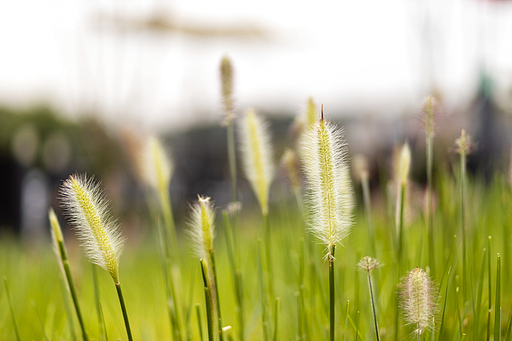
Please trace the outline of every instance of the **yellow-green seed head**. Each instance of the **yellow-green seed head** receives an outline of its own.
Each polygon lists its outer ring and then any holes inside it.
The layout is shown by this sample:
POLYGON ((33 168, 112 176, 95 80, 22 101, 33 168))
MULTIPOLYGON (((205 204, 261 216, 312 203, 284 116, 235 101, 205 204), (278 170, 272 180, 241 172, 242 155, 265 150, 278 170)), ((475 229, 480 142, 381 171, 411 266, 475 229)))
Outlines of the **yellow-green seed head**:
POLYGON ((308 100, 307 104, 306 113, 306 126, 307 126, 306 130, 312 129, 317 122, 319 121, 319 117, 317 112, 316 105, 312 97, 311 96, 308 100))
POLYGON ((468 155, 472 152, 474 148, 474 144, 470 135, 466 133, 465 129, 462 129, 461 134, 461 136, 455 141, 456 147, 455 151, 459 154, 464 155, 468 155))
POLYGON ((305 136, 302 145, 302 151, 303 165, 307 181, 308 189, 307 195, 310 212, 309 217, 309 223, 311 231, 326 247, 326 257, 331 257, 333 249, 349 232, 352 222, 353 197, 348 166, 345 161, 346 157, 346 145, 343 139, 341 130, 337 130, 335 126, 321 119, 305 136))
POLYGON ((268 132, 267 123, 261 118, 251 109, 248 109, 240 125, 241 149, 242 163, 244 172, 258 200, 263 214, 268 214, 268 202, 269 190, 274 174, 273 154, 270 136, 268 132))
POLYGON ((122 251, 124 240, 120 233, 118 223, 110 216, 110 212, 107 200, 105 199, 99 184, 95 183, 93 179, 85 176, 71 175, 63 184, 60 190, 62 205, 71 224, 74 225, 78 238, 86 255, 92 263, 96 264, 106 270, 112 277, 117 285, 119 282, 119 258, 122 251))
POLYGON ((63 237, 60 225, 57 217, 53 209, 54 208, 50 208, 49 213, 49 218, 51 229, 51 234, 54 245, 57 249, 58 251, 58 244, 59 242, 63 242, 63 237))
POLYGON ((369 175, 368 162, 367 158, 363 155, 361 154, 357 154, 353 159, 353 174, 356 180, 360 182, 364 179, 368 179, 369 175))
POLYGON ((231 61, 228 56, 224 56, 221 61, 220 68, 221 81, 222 93, 222 97, 224 108, 224 115, 225 115, 223 123, 224 125, 228 125, 234 118, 233 113, 234 106, 233 95, 233 69, 231 61))
POLYGON ((439 105, 435 98, 431 95, 428 95, 423 102, 423 109, 424 121, 427 138, 433 138, 435 134, 436 122, 435 122, 439 109, 439 105))
POLYGON ((411 152, 409 147, 407 143, 405 143, 402 148, 401 151, 400 155, 398 173, 399 171, 399 179, 401 184, 405 185, 407 182, 410 169, 411 159, 411 152))
POLYGON ((198 196, 198 199, 192 207, 191 219, 189 224, 190 228, 188 231, 195 253, 200 259, 206 260, 210 259, 209 253, 213 248, 213 240, 215 232, 215 211, 214 206, 209 197, 198 196))
POLYGON ((414 333, 421 335, 425 330, 433 329, 434 325, 433 323, 435 315, 435 289, 431 280, 426 272, 419 268, 415 268, 403 279, 400 290, 401 302, 405 320, 414 328, 415 328, 414 333))
POLYGON ((143 151, 142 166, 144 177, 146 184, 156 191, 165 191, 168 189, 174 169, 173 164, 169 155, 159 139, 155 136, 149 136, 146 141, 143 151))
POLYGON ((288 180, 292 186, 295 192, 299 190, 301 185, 301 180, 300 163, 298 158, 296 154, 292 149, 286 148, 282 157, 281 162, 281 167, 284 171, 288 180))

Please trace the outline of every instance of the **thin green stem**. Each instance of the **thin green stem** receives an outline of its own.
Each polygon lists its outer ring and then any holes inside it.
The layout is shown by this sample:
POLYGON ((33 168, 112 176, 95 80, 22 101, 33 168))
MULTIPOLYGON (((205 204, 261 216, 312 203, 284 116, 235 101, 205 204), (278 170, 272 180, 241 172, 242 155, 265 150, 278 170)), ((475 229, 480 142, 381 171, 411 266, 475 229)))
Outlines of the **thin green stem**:
POLYGON ((495 314, 494 335, 494 341, 501 341, 501 258, 499 252, 497 258, 496 281, 496 286, 495 309, 495 314))
POLYGON ((404 246, 403 242, 404 236, 403 238, 404 231, 403 227, 404 223, 403 222, 404 208, 405 184, 402 183, 400 187, 400 192, 398 197, 397 208, 397 217, 396 222, 397 220, 398 240, 398 259, 397 259, 399 266, 400 274, 405 266, 405 262, 402 258, 404 250, 403 251, 404 246))
POLYGON ((348 299, 347 303, 347 307, 345 323, 344 337, 344 341, 348 340, 347 339, 347 331, 348 323, 350 308, 350 302, 348 299))
POLYGON ((204 339, 203 335, 202 322, 201 316, 200 305, 198 304, 196 304, 196 314, 198 325, 198 329, 200 337, 200 340, 203 341, 204 339))
POLYGON ((208 336, 209 341, 213 341, 216 339, 214 338, 213 309, 211 299, 211 295, 209 285, 207 265, 206 265, 204 260, 200 259, 202 273, 204 288, 205 298, 205 302, 207 313, 208 336))
POLYGON ((371 275, 371 271, 369 269, 367 272, 367 276, 371 301, 373 316, 374 325, 376 336, 377 341, 381 340, 380 339, 378 324, 376 314, 376 310, 374 297, 372 283, 371 275))
POLYGON ((237 176, 236 159, 235 136, 233 120, 229 120, 227 127, 227 145, 228 153, 229 173, 231 182, 232 200, 234 203, 238 201, 237 188, 237 176))
POLYGON ((488 238, 488 301, 487 322, 487 340, 490 340, 491 326, 491 322, 492 302, 492 275, 491 260, 492 248, 491 250, 492 242, 492 238, 490 235, 488 238))
POLYGON ((97 274, 96 265, 95 265, 91 263, 93 276, 94 294, 96 306, 96 311, 98 320, 98 324, 100 327, 100 334, 101 340, 105 340, 108 341, 108 337, 106 329, 106 325, 102 309, 101 302, 101 298, 97 274))
POLYGON ((121 288, 120 283, 115 283, 122 311, 126 330, 128 338, 129 341, 133 341, 129 321, 125 304, 121 288))
POLYGON ((159 188, 159 196, 162 214, 166 229, 165 238, 166 253, 170 255, 172 260, 177 264, 179 264, 179 250, 178 246, 173 213, 172 208, 172 204, 168 188, 159 188))
POLYGON ((35 301, 32 301, 32 306, 33 306, 39 321, 43 334, 44 339, 45 341, 49 341, 49 339, 45 330, 45 328, 42 320, 36 305, 35 301))
POLYGON ((370 240, 371 250, 373 254, 372 257, 377 257, 376 251, 375 234, 375 230, 371 213, 371 200, 370 193, 368 176, 366 175, 362 177, 361 182, 363 193, 363 195, 365 214, 368 226, 368 235, 370 240))
POLYGON ((6 292, 7 299, 12 320, 13 326, 15 333, 17 341, 20 341, 19 331, 17 325, 13 309, 12 304, 10 293, 8 287, 7 281, 7 277, 5 275, 4 277, 4 284, 6 292))
POLYGON ((273 277, 272 259, 271 252, 271 233, 270 228, 269 217, 268 213, 263 213, 263 217, 265 226, 265 249, 266 253, 267 271, 268 287, 270 298, 274 298, 274 293, 272 277, 273 277))
POLYGON ((279 320, 280 302, 280 298, 278 297, 276 297, 275 302, 275 307, 274 326, 274 332, 273 341, 278 341, 278 332, 279 320))
POLYGON ((88 341, 88 337, 85 328, 77 296, 76 291, 68 261, 67 254, 63 241, 58 240, 58 244, 59 254, 61 259, 62 265, 64 272, 69 291, 70 292, 82 333, 84 341, 88 341))
POLYGON ((172 270, 170 264, 171 263, 170 256, 171 258, 169 249, 166 244, 165 230, 161 223, 157 222, 159 233, 160 238, 161 256, 162 268, 164 276, 164 280, 166 288, 167 308, 170 321, 171 329, 173 336, 174 340, 181 340, 181 336, 179 315, 179 311, 177 304, 172 270))
POLYGON ((218 284, 216 270, 214 253, 213 249, 209 249, 209 256, 212 265, 213 281, 212 285, 214 289, 215 299, 215 304, 217 312, 218 326, 218 330, 220 341, 223 341, 224 337, 223 336, 221 310, 219 297, 218 284))
POLYGON ((466 154, 464 148, 461 152, 461 185, 460 189, 461 203, 461 224, 462 246, 462 251, 463 289, 463 293, 464 305, 467 300, 467 292, 468 290, 467 285, 468 281, 467 276, 468 276, 467 261, 466 228, 465 214, 466 204, 466 187, 465 189, 466 181, 466 154))
POLYGON ((432 182, 433 166, 433 138, 432 134, 428 134, 426 141, 427 151, 426 155, 427 159, 427 184, 426 207, 426 223, 429 236, 429 258, 430 268, 434 277, 435 277, 435 258, 434 241, 435 233, 434 235, 433 214, 432 200, 433 186, 432 182))
POLYGON ((241 289, 239 272, 237 271, 235 255, 233 234, 232 227, 227 210, 224 210, 223 213, 224 224, 226 229, 226 239, 228 252, 228 256, 232 270, 235 293, 236 305, 235 310, 237 314, 239 326, 239 337, 241 341, 245 340, 244 339, 244 319, 242 306, 242 297, 243 297, 241 289))
POLYGON ((330 341, 334 341, 335 339, 335 297, 334 274, 334 260, 335 246, 332 246, 332 250, 329 257, 329 285, 330 301, 329 299, 330 305, 330 341))
POLYGON ((263 338, 266 341, 268 341, 268 332, 267 309, 267 297, 265 294, 265 290, 264 285, 262 263, 263 263, 262 256, 263 251, 262 250, 262 242, 261 238, 258 238, 258 268, 259 282, 261 302, 262 314, 263 338))

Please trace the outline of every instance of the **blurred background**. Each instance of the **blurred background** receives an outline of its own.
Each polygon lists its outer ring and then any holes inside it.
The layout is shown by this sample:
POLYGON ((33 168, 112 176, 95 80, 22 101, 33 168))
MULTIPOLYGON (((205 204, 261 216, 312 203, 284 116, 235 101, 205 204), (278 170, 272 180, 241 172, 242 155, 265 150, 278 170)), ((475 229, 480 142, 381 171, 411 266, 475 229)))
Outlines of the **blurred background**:
MULTIPOLYGON (((512 2, 475 0, 387 0, 295 2, 278 0, 250 2, 229 0, 105 1, 20 0, 0 2, 0 233, 14 233, 33 240, 47 235, 47 212, 50 205, 58 209, 58 186, 73 172, 88 173, 102 181, 117 217, 121 216, 124 229, 142 229, 149 221, 133 155, 143 136, 154 132, 163 138, 174 159, 176 170, 170 189, 176 216, 181 225, 189 203, 199 193, 211 196, 221 208, 230 203, 225 128, 221 126, 222 108, 219 69, 221 57, 228 54, 234 65, 235 113, 240 114, 250 106, 270 120, 277 163, 285 147, 293 144, 293 119, 303 114, 308 97, 312 96, 317 104, 324 104, 326 117, 344 126, 351 156, 360 152, 370 159, 374 190, 386 186, 394 146, 408 140, 413 149, 413 177, 420 187, 424 184, 425 135, 421 120, 422 99, 430 93, 441 103, 437 118, 435 167, 448 167, 455 139, 465 127, 478 143, 470 162, 472 170, 490 180, 495 169, 507 170, 509 166, 512 125, 512 2)), ((248 206, 256 201, 239 171, 241 200, 248 206)), ((276 201, 285 197, 282 178, 278 177, 271 194, 276 201)))

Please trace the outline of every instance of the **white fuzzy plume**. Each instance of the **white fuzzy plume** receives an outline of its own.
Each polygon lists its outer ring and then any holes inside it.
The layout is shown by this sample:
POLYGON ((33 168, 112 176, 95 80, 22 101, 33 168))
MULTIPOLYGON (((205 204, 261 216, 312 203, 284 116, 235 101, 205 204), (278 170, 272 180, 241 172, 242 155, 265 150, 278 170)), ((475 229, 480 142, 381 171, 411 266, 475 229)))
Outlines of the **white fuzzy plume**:
POLYGON ((309 218, 310 231, 326 246, 326 257, 331 258, 334 247, 349 233, 352 222, 353 196, 350 180, 349 168, 345 161, 346 155, 346 145, 343 139, 342 131, 324 120, 320 120, 305 136, 302 142, 302 154, 304 169, 308 185, 307 197, 310 211, 309 218))
POLYGON ((96 264, 106 270, 113 278, 115 283, 119 283, 119 275, 118 271, 119 257, 122 251, 124 240, 119 231, 119 224, 111 217, 108 202, 104 197, 103 192, 99 184, 95 183, 93 179, 78 175, 72 175, 65 181, 60 190, 62 205, 69 220, 74 227, 86 255, 92 263, 96 264))
POLYGON ((152 188, 156 190, 167 190, 171 179, 174 168, 171 158, 159 139, 155 136, 149 136, 146 141, 143 151, 142 166, 143 174, 145 182, 152 188))
POLYGON ((254 110, 248 109, 241 123, 240 129, 241 141, 241 153, 244 173, 257 197, 263 214, 268 214, 268 198, 270 185, 273 179, 274 173, 273 154, 270 135, 269 136, 267 123, 252 111, 254 110))
POLYGON ((190 228, 188 232, 195 252, 198 257, 209 262, 209 253, 213 248, 213 241, 215 230, 214 221, 215 223, 215 211, 214 206, 209 197, 198 196, 198 200, 192 207, 191 219, 189 224, 190 228))

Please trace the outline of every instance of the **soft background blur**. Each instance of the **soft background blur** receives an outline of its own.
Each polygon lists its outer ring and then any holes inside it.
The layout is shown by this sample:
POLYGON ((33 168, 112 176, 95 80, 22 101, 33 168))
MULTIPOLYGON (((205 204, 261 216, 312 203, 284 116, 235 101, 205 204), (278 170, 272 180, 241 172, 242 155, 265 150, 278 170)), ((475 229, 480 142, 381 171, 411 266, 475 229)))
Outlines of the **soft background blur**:
MULTIPOLYGON (((100 1, 21 0, 0 2, 0 231, 14 231, 32 239, 46 234, 48 206, 58 207, 57 190, 62 180, 74 172, 87 172, 102 180, 117 215, 122 217, 125 229, 138 229, 148 222, 143 196, 133 165, 133 151, 142 135, 154 132, 165 138, 177 166, 170 190, 178 220, 187 212, 187 203, 198 193, 210 195, 222 208, 230 201, 224 128, 220 127, 221 115, 219 60, 228 53, 235 68, 236 113, 252 106, 271 120, 276 146, 275 157, 278 161, 285 146, 292 144, 289 132, 294 117, 303 112, 307 98, 313 96, 317 104, 324 103, 327 118, 344 124, 351 155, 362 152, 370 158, 374 174, 373 187, 379 189, 377 174, 388 173, 393 146, 408 140, 415 153, 415 181, 423 183, 424 135, 421 124, 421 102, 431 92, 443 106, 438 121, 436 159, 449 158, 454 140, 464 127, 477 139, 478 147, 470 163, 475 172, 490 178, 494 169, 508 167, 512 108, 512 1, 436 0, 390 0, 293 2, 285 1, 100 1)), ((246 183, 239 183, 244 206, 255 200, 246 183)), ((273 186, 279 188, 280 177, 273 186)))

